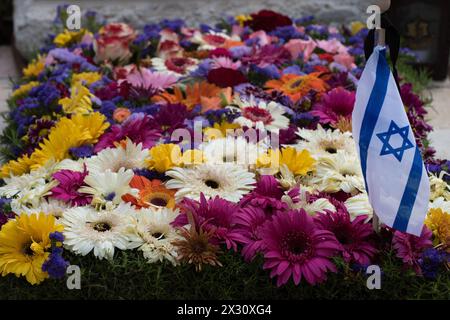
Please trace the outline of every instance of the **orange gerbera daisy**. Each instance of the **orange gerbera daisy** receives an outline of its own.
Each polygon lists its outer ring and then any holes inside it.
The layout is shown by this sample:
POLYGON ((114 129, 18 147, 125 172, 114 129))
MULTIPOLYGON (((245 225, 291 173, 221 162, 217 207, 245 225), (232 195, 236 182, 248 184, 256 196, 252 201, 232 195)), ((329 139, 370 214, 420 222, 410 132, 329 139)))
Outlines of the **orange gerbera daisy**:
POLYGON ((143 176, 135 175, 130 182, 131 187, 139 190, 137 197, 133 196, 129 194, 122 196, 122 200, 126 202, 130 202, 138 208, 147 208, 151 206, 160 207, 166 207, 172 209, 175 207, 175 191, 167 189, 160 180, 155 179, 151 181, 143 176))
POLYGON ((228 102, 231 101, 232 92, 232 88, 221 88, 206 81, 202 81, 187 85, 184 93, 180 87, 174 87, 174 92, 171 94, 166 91, 154 97, 152 101, 156 102, 165 101, 171 103, 181 103, 186 105, 191 110, 195 105, 200 104, 202 107, 202 112, 219 109, 228 102))
POLYGON ((268 90, 270 92, 275 90, 283 93, 290 97, 295 103, 312 90, 320 93, 324 92, 329 88, 326 82, 320 78, 321 74, 320 72, 315 72, 305 75, 285 74, 279 79, 270 80, 266 82, 265 86, 268 90))

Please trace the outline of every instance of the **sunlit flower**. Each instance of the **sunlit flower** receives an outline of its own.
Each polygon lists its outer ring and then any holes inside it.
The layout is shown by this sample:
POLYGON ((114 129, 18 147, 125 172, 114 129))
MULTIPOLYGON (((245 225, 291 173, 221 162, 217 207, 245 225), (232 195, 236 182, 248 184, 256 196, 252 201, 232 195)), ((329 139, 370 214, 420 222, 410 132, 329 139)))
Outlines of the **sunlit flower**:
POLYGON ((22 215, 9 221, 1 227, 0 234, 0 270, 3 277, 11 273, 17 276, 25 276, 27 281, 33 285, 40 283, 48 277, 48 273, 42 270, 42 266, 49 256, 49 250, 51 246, 50 234, 57 231, 61 232, 64 226, 57 224, 54 216, 42 213, 30 215, 22 215))

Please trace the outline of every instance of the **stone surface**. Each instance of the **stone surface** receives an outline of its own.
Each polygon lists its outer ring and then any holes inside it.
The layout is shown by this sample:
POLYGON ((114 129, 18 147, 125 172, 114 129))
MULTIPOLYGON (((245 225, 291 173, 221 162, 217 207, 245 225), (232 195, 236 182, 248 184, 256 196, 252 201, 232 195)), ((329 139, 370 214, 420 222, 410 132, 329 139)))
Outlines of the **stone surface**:
MULTIPOLYGON (((176 0, 154 0, 150 1, 136 0, 123 1, 119 0, 98 1, 79 0, 70 2, 70 4, 76 4, 80 6, 82 13, 88 10, 95 10, 108 21, 118 21, 127 22, 138 28, 150 22, 157 22, 164 18, 184 18, 188 24, 193 26, 203 23, 213 24, 225 16, 253 12, 266 8, 281 12, 295 18, 313 14, 321 21, 334 22, 348 22, 356 20, 365 21, 367 17, 365 11, 368 5, 373 4, 375 0, 265 0, 186 0, 182 1, 176 0)), ((50 0, 15 0, 14 22, 16 45, 25 57, 30 58, 42 44, 46 36, 51 30, 51 25, 56 13, 57 5, 69 3, 68 1, 50 0)))
MULTIPOLYGON (((13 56, 12 52, 11 47, 7 46, 0 46, 0 113, 7 112, 7 106, 6 101, 11 91, 11 80, 18 77, 18 72, 13 56)), ((3 120, 4 119, 0 118, 0 132, 4 127, 3 120)))

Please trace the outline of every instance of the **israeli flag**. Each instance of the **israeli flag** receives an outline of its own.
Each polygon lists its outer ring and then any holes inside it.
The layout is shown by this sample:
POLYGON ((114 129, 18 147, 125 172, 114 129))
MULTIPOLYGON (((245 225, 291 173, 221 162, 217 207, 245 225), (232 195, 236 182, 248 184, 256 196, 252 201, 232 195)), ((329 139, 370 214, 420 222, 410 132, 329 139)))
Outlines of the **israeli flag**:
POLYGON ((404 109, 402 100, 385 56, 386 48, 378 46, 374 50, 367 63, 358 84, 355 105, 352 117, 353 134, 359 154, 367 191, 371 205, 381 222, 397 230, 420 236, 428 207, 430 189, 428 176, 424 166, 420 151, 416 144, 413 132, 404 109))

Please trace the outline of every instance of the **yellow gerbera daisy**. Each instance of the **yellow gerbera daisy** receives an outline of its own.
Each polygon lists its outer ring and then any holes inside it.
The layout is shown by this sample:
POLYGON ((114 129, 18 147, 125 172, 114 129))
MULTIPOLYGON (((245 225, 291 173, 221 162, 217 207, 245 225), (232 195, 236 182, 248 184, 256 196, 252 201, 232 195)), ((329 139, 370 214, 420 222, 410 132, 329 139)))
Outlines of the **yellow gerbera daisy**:
POLYGON ((274 174, 278 172, 281 166, 285 166, 291 172, 295 175, 305 175, 314 169, 314 165, 315 161, 312 157, 308 150, 304 150, 298 151, 292 147, 286 147, 280 151, 279 149, 273 150, 274 149, 269 149, 267 154, 265 154, 259 157, 256 164, 258 168, 269 168, 274 171, 274 174))
POLYGON ((163 144, 152 147, 149 152, 150 154, 150 158, 147 162, 150 169, 155 170, 161 173, 163 173, 172 168, 181 165, 182 152, 179 146, 175 144, 163 144))
POLYGON ((81 72, 83 73, 73 74, 71 82, 72 86, 76 85, 77 83, 81 83, 85 85, 90 85, 95 82, 99 81, 102 77, 100 73, 94 72, 81 72))
POLYGON ((62 106, 63 110, 66 114, 80 113, 83 114, 90 113, 92 110, 92 103, 91 99, 94 95, 89 91, 89 89, 82 85, 81 81, 75 83, 71 88, 71 96, 60 99, 58 103, 62 106))
POLYGON ((218 122, 214 123, 213 127, 208 127, 204 129, 205 139, 208 141, 215 139, 227 137, 227 130, 229 134, 229 131, 233 132, 237 129, 240 128, 240 125, 236 123, 231 123, 227 121, 223 121, 219 124, 218 122))
POLYGON ((23 75, 28 78, 32 77, 36 77, 44 70, 45 66, 45 57, 41 56, 38 56, 38 58, 31 61, 28 65, 28 66, 23 69, 23 75))
POLYGON ((76 43, 80 41, 86 33, 86 29, 81 29, 78 31, 72 31, 65 29, 64 31, 60 33, 54 38, 53 42, 59 47, 66 47, 72 43, 76 43))
POLYGON ((435 245, 441 243, 446 245, 450 245, 450 214, 444 211, 440 208, 431 208, 428 213, 425 222, 427 226, 433 233, 435 237, 435 245))
POLYGON ((22 96, 26 94, 33 88, 39 85, 40 83, 37 81, 32 81, 28 83, 22 85, 18 88, 12 93, 12 97, 15 98, 22 96))
POLYGON ((24 155, 16 160, 12 160, 2 166, 0 172, 0 178, 4 178, 9 176, 12 175, 21 175, 30 171, 33 162, 28 155, 24 155))
POLYGON ((69 150, 74 147, 78 147, 85 144, 92 144, 97 143, 98 139, 109 126, 105 116, 98 112, 94 112, 86 115, 80 114, 76 114, 70 118, 63 117, 50 131, 49 135, 29 157, 22 157, 17 160, 13 160, 2 166, 0 173, 1 178, 6 177, 12 174, 17 175, 29 172, 31 170, 36 169, 46 164, 49 160, 60 161, 69 157, 69 150))
POLYGON ((3 276, 13 273, 17 276, 25 276, 27 281, 32 284, 38 284, 48 277, 48 274, 42 270, 42 264, 47 260, 51 246, 50 233, 63 231, 63 226, 56 223, 56 218, 52 215, 47 215, 43 213, 29 215, 23 214, 13 220, 8 221, 0 230, 0 270, 3 276))
POLYGON ((235 16, 235 20, 239 23, 240 26, 244 26, 244 24, 247 20, 248 21, 252 20, 252 17, 249 15, 242 14, 240 15, 235 16))

